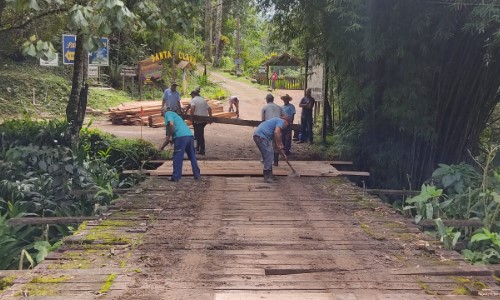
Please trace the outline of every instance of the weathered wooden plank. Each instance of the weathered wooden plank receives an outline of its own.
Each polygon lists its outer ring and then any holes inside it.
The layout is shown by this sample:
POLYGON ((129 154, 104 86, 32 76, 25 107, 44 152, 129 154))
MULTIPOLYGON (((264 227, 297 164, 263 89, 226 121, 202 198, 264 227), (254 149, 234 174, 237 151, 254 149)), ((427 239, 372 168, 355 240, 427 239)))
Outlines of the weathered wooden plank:
MULTIPOLYGON (((285 291, 281 292, 271 293, 266 294, 260 293, 254 293, 250 292, 242 293, 241 292, 235 293, 230 293, 226 292, 220 293, 216 293, 213 300, 332 300, 339 299, 334 297, 332 293, 304 292, 297 292, 293 293, 285 291)), ((344 297, 340 299, 348 299, 344 297)))
POLYGON ((353 162, 351 161, 330 161, 330 164, 334 166, 337 165, 353 165, 353 162))
MULTIPOLYGON (((357 171, 338 171, 338 174, 344 176, 360 176, 369 177, 370 175, 370 173, 369 172, 357 171)), ((302 174, 301 175, 302 177, 302 174)))
POLYGON ((84 221, 95 220, 99 219, 99 216, 81 216, 77 217, 24 217, 12 218, 6 221, 10 225, 32 225, 53 224, 76 224, 84 221))
MULTIPOLYGON (((443 220, 442 220, 445 226, 456 227, 480 227, 484 226, 483 222, 480 220, 475 219, 467 220, 457 220, 445 219, 443 220)), ((424 219, 426 220, 421 220, 417 225, 425 227, 435 227, 437 226, 435 222, 435 220, 430 220, 424 219)))
MULTIPOLYGON (((258 161, 245 161, 239 160, 235 161, 198 161, 202 175, 248 176, 262 176, 262 164, 258 161)), ((297 171, 302 176, 309 176, 313 177, 324 176, 328 177, 342 174, 326 161, 293 161, 292 164, 297 171)), ((150 174, 156 176, 167 176, 171 175, 172 169, 172 161, 167 161, 155 170, 149 170, 150 174)), ((277 176, 286 176, 290 175, 290 169, 282 163, 282 166, 273 168, 273 174, 277 176)), ((193 174, 190 165, 187 161, 183 166, 183 175, 188 176, 193 174)), ((365 174, 361 172, 360 174, 365 174)))
POLYGON ((383 189, 366 189, 365 191, 370 194, 375 195, 381 195, 379 194, 388 195, 416 195, 420 194, 420 191, 408 190, 401 190, 383 189))

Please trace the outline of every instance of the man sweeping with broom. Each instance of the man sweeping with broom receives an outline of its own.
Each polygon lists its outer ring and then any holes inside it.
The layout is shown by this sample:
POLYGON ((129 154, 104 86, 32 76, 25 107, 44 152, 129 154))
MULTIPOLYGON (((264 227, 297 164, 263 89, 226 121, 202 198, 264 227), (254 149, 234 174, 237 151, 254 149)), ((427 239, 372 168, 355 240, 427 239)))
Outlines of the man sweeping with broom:
POLYGON ((254 133, 253 139, 259 149, 261 153, 264 165, 263 171, 264 181, 270 184, 275 179, 272 172, 273 161, 274 159, 273 138, 278 148, 282 153, 283 146, 281 136, 282 136, 282 132, 289 124, 287 118, 272 118, 259 124, 254 133))

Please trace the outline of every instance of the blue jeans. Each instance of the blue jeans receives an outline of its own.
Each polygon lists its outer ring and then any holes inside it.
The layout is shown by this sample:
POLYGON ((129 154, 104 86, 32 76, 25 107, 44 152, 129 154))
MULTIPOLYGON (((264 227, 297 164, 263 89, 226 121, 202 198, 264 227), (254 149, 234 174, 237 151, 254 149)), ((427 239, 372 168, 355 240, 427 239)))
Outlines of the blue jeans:
POLYGON ((272 141, 262 137, 255 135, 253 137, 254 141, 259 149, 261 153, 264 163, 264 169, 265 171, 270 170, 272 170, 272 167, 274 158, 274 154, 273 145, 272 141))
POLYGON ((285 152, 285 153, 290 151, 292 142, 292 129, 288 128, 282 130, 282 137, 283 149, 285 152))
POLYGON ((194 147, 194 141, 193 136, 184 136, 182 137, 178 137, 174 139, 173 168, 172 178, 176 180, 181 179, 182 175, 182 168, 183 164, 184 152, 186 153, 191 163, 192 169, 193 174, 195 178, 200 178, 200 170, 196 159, 194 147))
POLYGON ((300 141, 305 142, 308 140, 312 143, 313 141, 313 119, 312 115, 310 116, 306 115, 306 116, 301 117, 301 128, 300 133, 301 131, 301 136, 300 141))

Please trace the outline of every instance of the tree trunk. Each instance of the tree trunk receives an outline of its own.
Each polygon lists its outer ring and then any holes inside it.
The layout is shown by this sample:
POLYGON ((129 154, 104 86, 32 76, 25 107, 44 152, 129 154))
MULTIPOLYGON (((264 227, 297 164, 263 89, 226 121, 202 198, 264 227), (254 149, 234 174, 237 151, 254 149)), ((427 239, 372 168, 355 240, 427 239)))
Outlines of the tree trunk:
POLYGON ((212 17, 211 0, 205 0, 205 62, 210 62, 212 53, 211 49, 212 43, 212 20, 211 22, 212 17))
POLYGON ((239 60, 240 59, 241 51, 240 47, 241 39, 241 19, 239 14, 238 12, 238 16, 236 18, 236 56, 239 60))
POLYGON ((222 34, 221 32, 222 30, 222 22, 223 4, 223 0, 217 0, 217 11, 215 27, 215 61, 214 65, 218 67, 220 65, 221 51, 221 44, 220 42, 222 34))
POLYGON ((83 47, 84 37, 84 33, 78 32, 76 39, 76 43, 72 81, 72 87, 66 111, 67 122, 69 123, 69 133, 72 145, 78 145, 79 133, 82 127, 85 116, 87 102, 88 88, 88 84, 86 83, 88 62, 88 51, 83 47))

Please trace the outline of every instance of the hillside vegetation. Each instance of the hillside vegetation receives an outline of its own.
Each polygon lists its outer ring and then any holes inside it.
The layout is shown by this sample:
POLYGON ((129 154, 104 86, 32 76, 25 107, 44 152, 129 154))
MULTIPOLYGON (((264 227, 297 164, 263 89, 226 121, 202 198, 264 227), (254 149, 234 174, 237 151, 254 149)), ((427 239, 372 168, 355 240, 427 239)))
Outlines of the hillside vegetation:
MULTIPOLYGON (((21 63, 10 61, 1 61, 2 70, 0 73, 0 109, 2 112, 2 118, 15 117, 21 115, 26 114, 43 118, 55 118, 65 116, 65 112, 71 88, 70 75, 71 67, 64 66, 47 68, 38 66, 35 61, 31 60, 21 63)), ((116 106, 124 102, 137 100, 122 91, 111 89, 104 89, 91 87, 88 102, 88 106, 97 109, 106 110, 110 107, 116 106)))

